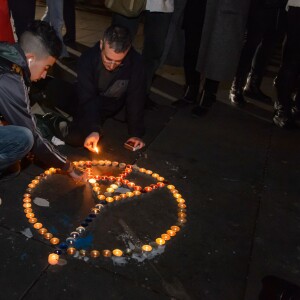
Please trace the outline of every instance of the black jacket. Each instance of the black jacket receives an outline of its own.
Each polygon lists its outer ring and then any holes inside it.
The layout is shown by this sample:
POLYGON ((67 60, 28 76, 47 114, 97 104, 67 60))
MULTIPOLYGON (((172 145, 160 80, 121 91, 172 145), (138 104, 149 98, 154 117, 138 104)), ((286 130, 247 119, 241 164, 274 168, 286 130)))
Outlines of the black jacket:
POLYGON ((114 71, 113 78, 105 90, 99 90, 99 79, 102 62, 101 57, 100 43, 99 42, 94 46, 83 53, 78 62, 78 66, 77 75, 78 73, 77 89, 79 100, 78 113, 76 118, 81 127, 83 127, 87 135, 94 131, 101 132, 101 120, 111 116, 118 112, 125 104, 126 112, 126 117, 128 125, 128 132, 131 137, 141 137, 144 133, 144 125, 143 120, 146 95, 146 84, 144 68, 141 55, 131 48, 120 67, 114 71))
POLYGON ((34 138, 34 145, 32 150, 38 159, 50 166, 66 170, 69 166, 70 163, 67 161, 66 157, 61 154, 45 139, 41 135, 36 125, 35 118, 31 111, 30 102, 28 95, 28 87, 30 83, 30 73, 24 53, 20 47, 16 44, 12 45, 0 42, 0 113, 9 124, 13 125, 26 127, 32 131, 34 138))

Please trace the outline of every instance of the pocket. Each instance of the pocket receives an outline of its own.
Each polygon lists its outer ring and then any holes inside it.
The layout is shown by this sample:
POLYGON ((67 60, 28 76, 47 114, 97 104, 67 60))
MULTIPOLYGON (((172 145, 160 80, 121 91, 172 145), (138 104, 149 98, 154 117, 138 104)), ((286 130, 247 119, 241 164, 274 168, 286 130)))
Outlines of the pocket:
POLYGON ((129 80, 118 80, 112 84, 103 94, 103 96, 114 98, 119 98, 124 95, 126 91, 128 86, 129 80))

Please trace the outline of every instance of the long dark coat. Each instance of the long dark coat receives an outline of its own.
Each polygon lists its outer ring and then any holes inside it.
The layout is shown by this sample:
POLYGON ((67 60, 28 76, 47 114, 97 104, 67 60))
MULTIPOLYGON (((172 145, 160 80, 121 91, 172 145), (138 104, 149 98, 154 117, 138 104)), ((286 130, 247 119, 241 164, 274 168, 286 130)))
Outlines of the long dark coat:
POLYGON ((242 47, 249 8, 250 0, 208 0, 207 2, 202 36, 197 65, 197 70, 207 78, 219 81, 230 80, 233 78, 236 71, 239 60, 242 47))

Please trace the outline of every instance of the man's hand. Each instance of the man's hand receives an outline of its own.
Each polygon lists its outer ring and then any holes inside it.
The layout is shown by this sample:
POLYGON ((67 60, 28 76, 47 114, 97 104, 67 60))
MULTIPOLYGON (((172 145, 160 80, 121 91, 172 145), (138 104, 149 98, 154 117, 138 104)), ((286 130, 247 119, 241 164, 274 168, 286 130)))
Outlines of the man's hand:
POLYGON ((132 146, 138 149, 142 149, 145 145, 145 144, 143 140, 137 137, 133 137, 129 138, 126 142, 126 143, 131 142, 135 145, 132 146))
POLYGON ((100 138, 100 136, 98 132, 93 132, 88 136, 87 136, 84 143, 84 147, 86 147, 89 151, 93 152, 97 152, 96 151, 97 144, 100 138))

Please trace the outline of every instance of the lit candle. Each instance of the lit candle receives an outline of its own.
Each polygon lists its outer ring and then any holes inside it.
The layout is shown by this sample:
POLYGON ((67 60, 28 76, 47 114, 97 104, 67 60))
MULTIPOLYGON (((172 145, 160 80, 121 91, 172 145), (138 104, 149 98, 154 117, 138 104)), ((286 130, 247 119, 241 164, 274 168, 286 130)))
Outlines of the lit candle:
POLYGON ((115 201, 118 201, 122 199, 119 195, 117 195, 113 197, 115 201))
POLYGON ((22 200, 24 201, 22 202, 27 203, 31 202, 31 198, 27 197, 22 200))
POLYGON ((67 250, 67 254, 70 255, 74 255, 76 252, 76 248, 72 247, 69 247, 67 250))
POLYGON ((83 257, 85 257, 87 255, 87 251, 83 249, 82 248, 79 252, 79 255, 83 257))
POLYGON ((56 169, 52 167, 52 168, 49 169, 50 173, 55 173, 56 171, 56 169))
POLYGON ((59 238, 54 237, 50 239, 50 243, 54 245, 56 245, 60 242, 59 238))
POLYGON ((99 195, 96 197, 100 200, 105 200, 106 197, 103 195, 99 195))
POLYGON ((184 204, 185 202, 186 201, 182 198, 178 198, 175 200, 179 203, 180 203, 184 204))
POLYGON ((109 166, 113 163, 111 161, 107 160, 105 160, 105 165, 107 166, 109 166))
POLYGON ((97 193, 101 192, 100 191, 100 187, 96 186, 94 188, 93 186, 93 191, 97 193))
POLYGON ((139 168, 139 171, 142 173, 146 172, 146 169, 144 168, 139 168))
POLYGON ((171 236, 175 236, 176 234, 176 232, 172 230, 167 230, 167 234, 171 236))
POLYGON ((97 250, 93 250, 90 252, 90 256, 93 258, 96 258, 100 256, 100 252, 97 250))
POLYGON ((106 257, 110 257, 111 255, 111 251, 109 250, 103 250, 102 253, 103 256, 106 257))
POLYGON ((160 177, 157 178, 158 181, 164 181, 165 179, 165 178, 160 176, 160 177))
POLYGON ((37 218, 32 218, 28 219, 29 223, 33 224, 37 222, 37 218))
POLYGON ((113 255, 118 257, 122 256, 123 253, 122 250, 118 249, 114 249, 113 251, 113 255))
POLYGON ((109 176, 108 179, 110 181, 115 181, 115 177, 113 176, 109 176))
POLYGON ((121 196, 120 197, 123 199, 127 198, 127 195, 123 193, 119 195, 121 196))
POLYGON ((127 186, 131 188, 133 188, 135 185, 135 183, 133 182, 128 182, 127 186))
POLYGON ((159 174, 155 173, 154 174, 153 172, 152 177, 155 178, 159 177, 159 174))
POLYGON ((27 187, 31 188, 35 188, 36 185, 32 183, 31 183, 27 185, 29 186, 27 187))
POLYGON ((171 190, 169 191, 174 194, 174 193, 178 193, 179 191, 176 189, 171 190))
POLYGON ((129 197, 133 197, 134 195, 134 193, 132 192, 126 192, 126 196, 129 197))
POLYGON ((91 212, 95 214, 99 214, 100 210, 97 208, 93 208, 92 207, 91 212))
POLYGON ((44 173, 44 174, 49 175, 51 174, 49 170, 46 170, 44 173))
POLYGON ((50 240, 53 236, 53 234, 49 232, 48 232, 44 234, 43 237, 48 240, 50 240))
POLYGON ((111 183, 110 188, 115 189, 119 188, 118 187, 118 185, 116 184, 112 184, 111 183))
POLYGON ((157 185, 159 187, 164 187, 166 185, 162 182, 158 182, 157 185))
POLYGON ((156 241, 157 244, 160 245, 164 245, 165 244, 165 240, 161 238, 157 238, 156 241))
POLYGON ((147 186, 143 189, 147 192, 151 192, 152 190, 153 189, 149 186, 147 186))
POLYGON ((109 193, 113 193, 115 190, 112 188, 110 187, 105 190, 109 193))
POLYGON ((134 190, 137 191, 141 191, 142 189, 142 187, 140 186, 134 186, 134 190))
POLYGON ((92 178, 88 180, 90 184, 95 184, 96 183, 96 179, 92 178))
POLYGON ((186 213, 182 212, 179 212, 178 215, 179 218, 186 218, 187 214, 186 216, 186 213))
POLYGON ((176 189, 175 188, 175 186, 173 185, 169 185, 166 187, 170 190, 176 189))
POLYGON ((30 198, 31 196, 31 194, 27 193, 26 192, 23 196, 24 198, 28 198, 26 197, 30 198))
POLYGON ((141 195, 141 192, 137 190, 133 192, 135 196, 137 196, 141 195))
POLYGON ((112 166, 117 167, 119 164, 119 162, 115 161, 113 163, 112 161, 112 166))
POLYGON ((129 183, 129 180, 125 179, 126 180, 122 180, 122 182, 125 186, 126 185, 129 183))
POLYGON ((180 231, 180 227, 175 225, 173 226, 171 226, 171 230, 172 230, 176 232, 180 231))
POLYGON ((32 183, 36 185, 39 183, 39 180, 32 180, 32 183))
POLYGON ((161 237, 163 239, 166 241, 166 240, 170 240, 170 235, 168 234, 162 234, 161 237))
POLYGON ((110 203, 114 201, 114 198, 112 197, 106 197, 106 202, 110 203))
POLYGON ((143 245, 142 248, 143 251, 148 252, 152 251, 152 246, 148 245, 143 245))
POLYGON ((37 231, 42 235, 44 235, 47 231, 47 229, 45 228, 41 228, 37 231))
POLYGON ((43 224, 42 226, 42 223, 36 223, 32 226, 36 229, 38 229, 42 228, 43 224))
POLYGON ((31 203, 24 203, 23 206, 25 208, 30 208, 32 206, 31 203))
POLYGON ((49 254, 48 259, 48 263, 52 265, 56 265, 58 263, 59 259, 59 255, 54 253, 50 253, 52 254, 49 254))
POLYGON ((182 198, 182 195, 178 193, 174 193, 173 196, 177 199, 178 198, 182 198))
POLYGON ((36 215, 33 213, 27 213, 26 216, 28 219, 32 218, 36 215))
POLYGON ((30 208, 25 208, 24 211, 25 214, 33 212, 32 211, 32 209, 30 208))
POLYGON ((150 175, 154 172, 151 170, 146 170, 146 172, 145 173, 149 175, 150 175))
POLYGON ((97 154, 99 154, 99 149, 100 148, 96 147, 94 149, 97 154))
POLYGON ((184 218, 178 218, 178 223, 183 224, 187 222, 188 221, 184 218))
POLYGON ((178 206, 180 208, 186 208, 186 204, 182 203, 179 203, 178 206))

